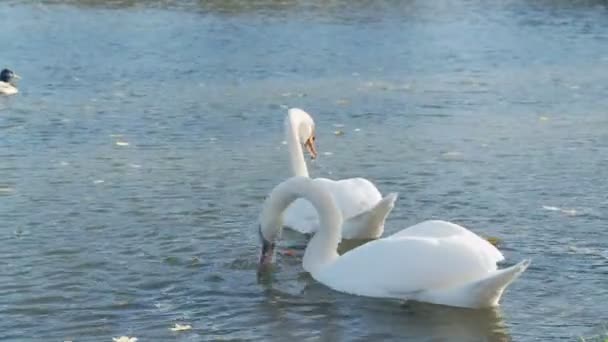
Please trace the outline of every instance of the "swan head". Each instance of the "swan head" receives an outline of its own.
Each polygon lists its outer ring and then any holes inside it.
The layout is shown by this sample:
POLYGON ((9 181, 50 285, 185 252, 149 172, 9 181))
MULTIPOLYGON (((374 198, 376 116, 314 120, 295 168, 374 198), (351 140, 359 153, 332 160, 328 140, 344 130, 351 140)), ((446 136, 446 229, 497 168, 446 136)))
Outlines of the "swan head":
POLYGON ((0 81, 8 83, 11 83, 13 80, 21 78, 11 70, 9 69, 2 69, 4 70, 0 71, 0 81))
POLYGON ((272 263, 275 247, 275 239, 270 240, 265 237, 262 230, 262 226, 260 224, 259 229, 259 234, 262 246, 261 254, 260 257, 258 270, 260 270, 272 263))
POLYGON ((265 198, 262 212, 259 219, 258 231, 261 245, 262 245, 258 266, 258 274, 274 262, 273 261, 276 242, 282 231, 282 217, 281 213, 283 209, 280 208, 276 209, 273 203, 277 196, 272 193, 265 198))
POLYGON ((259 218, 259 235, 262 248, 258 266, 258 272, 273 262, 275 246, 275 242, 279 239, 283 229, 283 213, 297 198, 302 197, 310 198, 318 191, 309 177, 297 176, 288 179, 277 185, 264 200, 263 208, 259 218))
POLYGON ((302 144, 310 155, 311 159, 315 159, 317 156, 315 129, 315 125, 314 121, 310 115, 306 112, 298 108, 291 108, 288 112, 288 118, 292 124, 296 125, 296 131, 300 144, 302 144))

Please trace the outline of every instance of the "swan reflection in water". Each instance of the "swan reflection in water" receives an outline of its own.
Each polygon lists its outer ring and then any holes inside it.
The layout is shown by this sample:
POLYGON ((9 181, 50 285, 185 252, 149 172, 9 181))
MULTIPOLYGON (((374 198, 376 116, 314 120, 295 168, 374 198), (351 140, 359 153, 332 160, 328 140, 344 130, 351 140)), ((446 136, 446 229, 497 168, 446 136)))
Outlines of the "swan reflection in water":
MULTIPOLYGON (((459 308, 418 302, 401 302, 394 300, 380 300, 342 294, 317 283, 310 277, 301 273, 299 278, 307 278, 300 294, 294 294, 271 288, 265 288, 265 298, 259 302, 260 312, 267 314, 272 332, 268 332, 272 340, 281 341, 292 339, 297 340, 313 337, 317 340, 325 341, 352 340, 356 339, 373 340, 450 341, 482 341, 503 342, 512 340, 500 312, 500 308, 476 309, 459 308)), ((280 284, 289 292, 293 291, 297 285, 280 284)))

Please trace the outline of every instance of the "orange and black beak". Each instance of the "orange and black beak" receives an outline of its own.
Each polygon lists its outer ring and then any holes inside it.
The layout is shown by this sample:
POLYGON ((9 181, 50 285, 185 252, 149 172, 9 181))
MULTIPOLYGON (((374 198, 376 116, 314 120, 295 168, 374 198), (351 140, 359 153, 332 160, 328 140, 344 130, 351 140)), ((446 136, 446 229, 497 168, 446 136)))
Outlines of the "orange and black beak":
POLYGON ((316 139, 314 133, 309 139, 308 138, 304 144, 305 147, 311 156, 311 160, 312 158, 314 160, 317 156, 317 151, 316 147, 315 142, 316 139))

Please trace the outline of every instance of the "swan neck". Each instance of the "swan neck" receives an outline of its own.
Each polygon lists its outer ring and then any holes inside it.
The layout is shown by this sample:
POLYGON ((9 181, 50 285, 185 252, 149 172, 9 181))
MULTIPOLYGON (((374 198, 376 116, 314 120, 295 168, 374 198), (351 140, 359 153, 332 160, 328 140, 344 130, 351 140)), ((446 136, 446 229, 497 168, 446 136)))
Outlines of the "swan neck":
POLYGON ((288 147, 292 176, 296 176, 309 177, 309 174, 303 152, 302 145, 300 142, 299 131, 299 125, 302 124, 302 120, 296 115, 289 113, 285 122, 285 127, 286 139, 288 147))
POLYGON ((339 257, 337 250, 340 239, 340 224, 321 222, 321 226, 319 230, 312 238, 309 242, 306 248, 303 260, 303 268, 314 276, 320 272, 324 267, 330 264, 339 257))
POLYGON ((293 177, 277 185, 266 200, 260 219, 262 237, 269 241, 273 241, 280 235, 282 228, 282 215, 292 202, 299 198, 303 198, 309 201, 317 212, 320 223, 320 228, 306 248, 304 259, 304 268, 308 271, 316 269, 337 257, 337 248, 341 234, 342 216, 331 194, 315 181, 305 177, 293 177))

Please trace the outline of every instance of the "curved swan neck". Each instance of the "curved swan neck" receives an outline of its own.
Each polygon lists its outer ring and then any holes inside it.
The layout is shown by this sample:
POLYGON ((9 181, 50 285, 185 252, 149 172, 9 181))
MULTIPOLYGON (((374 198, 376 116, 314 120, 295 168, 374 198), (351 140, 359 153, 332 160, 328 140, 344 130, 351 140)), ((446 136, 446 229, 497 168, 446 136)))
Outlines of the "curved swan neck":
POLYGON ((291 203, 299 198, 304 198, 310 202, 316 210, 320 220, 320 228, 307 247, 304 258, 304 268, 308 271, 337 257, 337 248, 341 235, 342 215, 329 192, 307 177, 293 177, 276 186, 265 201, 263 210, 260 219, 260 230, 263 238, 269 241, 273 241, 279 236, 282 229, 282 214, 291 203))
POLYGON ((300 130, 300 125, 304 124, 305 120, 311 118, 308 114, 301 110, 297 109, 290 109, 285 120, 285 137, 288 146, 291 170, 293 176, 298 176, 309 177, 308 171, 304 156, 299 134, 300 130))
POLYGON ((339 257, 337 250, 340 239, 342 221, 340 218, 340 223, 333 223, 321 221, 321 226, 319 230, 312 238, 306 247, 303 259, 303 268, 314 276, 324 266, 329 264, 339 257))

